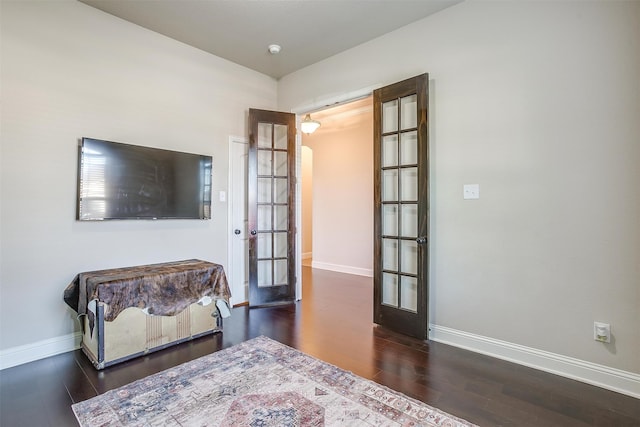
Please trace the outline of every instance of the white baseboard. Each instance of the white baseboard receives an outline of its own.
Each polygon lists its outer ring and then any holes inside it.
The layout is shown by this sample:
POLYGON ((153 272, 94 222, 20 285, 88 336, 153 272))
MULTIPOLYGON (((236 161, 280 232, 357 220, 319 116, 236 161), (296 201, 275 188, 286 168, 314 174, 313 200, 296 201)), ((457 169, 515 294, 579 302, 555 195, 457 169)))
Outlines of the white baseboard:
POLYGON ((431 324, 429 335, 431 340, 454 346, 533 368, 576 380, 634 397, 640 399, 640 374, 629 372, 557 354, 503 341, 431 324))
POLYGON ((369 277, 373 277, 373 270, 355 267, 340 265, 335 264, 312 261, 312 268, 314 268, 333 271, 337 272, 357 275, 369 277))
POLYGON ((82 335, 79 331, 68 335, 48 339, 33 343, 15 347, 0 351, 0 370, 23 364, 48 357, 78 349, 80 346, 82 335))
POLYGON ((312 252, 306 252, 302 253, 302 259, 308 259, 312 258, 312 252))

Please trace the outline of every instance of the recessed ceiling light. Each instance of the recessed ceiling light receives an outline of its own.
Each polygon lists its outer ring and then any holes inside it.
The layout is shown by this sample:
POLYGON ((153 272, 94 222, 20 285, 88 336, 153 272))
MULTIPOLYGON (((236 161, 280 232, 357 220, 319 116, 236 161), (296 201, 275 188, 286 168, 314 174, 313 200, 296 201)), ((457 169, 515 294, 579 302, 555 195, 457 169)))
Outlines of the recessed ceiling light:
POLYGON ((268 51, 273 55, 275 55, 279 53, 281 49, 281 46, 276 44, 272 44, 268 46, 268 51))

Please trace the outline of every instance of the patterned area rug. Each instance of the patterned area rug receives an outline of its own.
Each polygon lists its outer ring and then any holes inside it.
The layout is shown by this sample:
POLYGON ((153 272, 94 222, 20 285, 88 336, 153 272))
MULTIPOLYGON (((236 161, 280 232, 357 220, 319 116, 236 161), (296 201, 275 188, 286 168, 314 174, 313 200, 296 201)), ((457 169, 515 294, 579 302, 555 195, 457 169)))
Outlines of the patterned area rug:
POLYGON ((471 426, 473 425, 387 388, 326 363, 265 337, 259 337, 153 375, 72 406, 81 427, 112 426, 292 426, 471 426))

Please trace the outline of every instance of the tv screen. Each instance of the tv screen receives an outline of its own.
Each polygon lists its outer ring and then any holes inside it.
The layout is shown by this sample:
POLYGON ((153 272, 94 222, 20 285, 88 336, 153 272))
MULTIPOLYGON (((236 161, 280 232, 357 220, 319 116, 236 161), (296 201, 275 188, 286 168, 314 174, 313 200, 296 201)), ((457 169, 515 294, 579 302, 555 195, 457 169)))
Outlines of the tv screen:
POLYGON ((135 219, 211 219, 211 185, 212 157, 88 138, 82 138, 79 150, 77 220, 135 219))

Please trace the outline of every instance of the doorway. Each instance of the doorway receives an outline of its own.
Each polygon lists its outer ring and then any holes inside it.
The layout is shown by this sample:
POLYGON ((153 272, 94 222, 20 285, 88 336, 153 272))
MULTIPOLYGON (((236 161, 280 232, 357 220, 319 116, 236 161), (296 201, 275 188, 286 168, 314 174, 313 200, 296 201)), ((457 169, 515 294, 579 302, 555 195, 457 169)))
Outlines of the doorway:
POLYGON ((302 185, 302 243, 303 265, 310 265, 315 268, 372 277, 373 273, 373 140, 373 99, 369 97, 312 113, 312 118, 321 122, 321 127, 311 135, 303 134, 301 167, 302 185))
MULTIPOLYGON (((373 103, 372 95, 362 99, 312 113, 312 117, 322 123, 321 128, 311 135, 301 134, 300 160, 300 233, 301 263, 306 266, 368 277, 373 275, 373 103)), ((248 303, 249 292, 248 275, 248 238, 249 234, 246 192, 247 184, 248 139, 244 137, 229 137, 230 149, 229 227, 231 231, 229 249, 232 255, 229 259, 228 274, 232 288, 234 306, 248 303)), ((298 274, 300 289, 303 276, 301 270, 298 274)))
POLYGON ((302 245, 313 268, 373 277, 374 321, 378 325, 421 339, 428 339, 429 176, 428 121, 428 73, 373 90, 373 97, 317 112, 315 119, 339 122, 338 127, 325 126, 324 138, 296 135, 294 113, 250 109, 249 180, 248 200, 250 241, 249 303, 254 307, 290 302, 302 298, 302 245), (302 197, 301 174, 303 145, 315 151, 312 157, 312 179, 310 208, 305 209, 311 220, 305 219, 313 231, 305 233, 312 238, 310 257, 308 241, 302 244, 302 197), (261 257, 254 242, 262 234, 271 238, 270 252, 261 257), (343 119, 355 117, 362 124, 359 137, 347 134, 352 121, 343 119), (256 274, 255 261, 269 262, 262 276, 256 274), (277 233, 287 236, 287 245, 272 245, 277 233), (287 209, 287 230, 281 229, 285 217, 275 211, 287 209), (372 120, 362 120, 361 115, 373 109, 372 120), (265 295, 264 301, 250 297, 257 292, 265 295), (367 170, 373 158, 374 179, 371 183, 371 169, 367 170), (269 132, 260 132, 260 125, 268 126, 269 132), (280 289, 287 289, 286 298, 282 299, 280 289), (356 266, 344 264, 344 260, 355 261, 356 266), (373 217, 373 233, 367 219, 373 217), (267 209, 262 217, 254 214, 267 209), (352 185, 360 179, 361 187, 352 185), (286 284, 284 278, 285 265, 287 273, 286 284), (356 265, 362 260, 364 268, 356 265), (322 164, 322 175, 317 169, 322 164))

